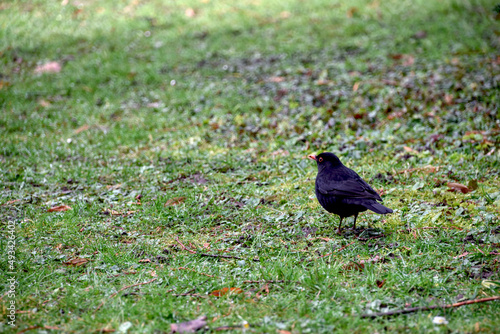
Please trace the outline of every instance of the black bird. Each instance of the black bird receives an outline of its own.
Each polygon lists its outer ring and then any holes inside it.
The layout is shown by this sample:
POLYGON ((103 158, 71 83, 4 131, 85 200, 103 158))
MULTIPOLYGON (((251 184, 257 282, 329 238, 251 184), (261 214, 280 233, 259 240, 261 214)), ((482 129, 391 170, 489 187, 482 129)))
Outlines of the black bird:
POLYGON ((325 151, 317 156, 309 154, 308 158, 317 161, 318 172, 315 183, 315 191, 317 199, 323 208, 329 212, 340 216, 340 221, 338 229, 339 235, 341 231, 341 225, 344 218, 354 215, 354 229, 356 224, 356 220, 359 213, 368 210, 381 214, 391 213, 394 211, 377 202, 382 200, 378 193, 372 188, 354 171, 344 166, 336 155, 325 151))

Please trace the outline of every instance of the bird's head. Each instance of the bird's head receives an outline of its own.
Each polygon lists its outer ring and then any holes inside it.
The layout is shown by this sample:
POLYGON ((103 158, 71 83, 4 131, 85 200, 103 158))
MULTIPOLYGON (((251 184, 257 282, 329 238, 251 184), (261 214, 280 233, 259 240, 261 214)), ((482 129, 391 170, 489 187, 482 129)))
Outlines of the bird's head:
POLYGON ((309 155, 308 158, 316 161, 319 169, 321 169, 327 166, 335 167, 340 166, 342 166, 342 164, 338 157, 334 154, 329 152, 324 152, 316 156, 316 155, 313 154, 309 155))

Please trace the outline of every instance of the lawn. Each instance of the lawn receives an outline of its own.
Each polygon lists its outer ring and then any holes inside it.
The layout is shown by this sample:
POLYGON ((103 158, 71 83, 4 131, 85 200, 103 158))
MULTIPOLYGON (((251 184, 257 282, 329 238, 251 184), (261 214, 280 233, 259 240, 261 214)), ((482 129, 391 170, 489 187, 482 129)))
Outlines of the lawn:
POLYGON ((0 242, 1 260, 0 333, 170 333, 171 326, 206 316, 205 332, 295 333, 378 332, 498 333, 500 326, 500 301, 480 302, 459 307, 423 309, 387 317, 376 313, 437 306, 500 296, 500 5, 494 1, 395 1, 347 1, 111 0, 107 1, 37 0, 0 2, 0 242), (324 211, 314 196, 315 163, 306 155, 332 151, 376 189, 394 213, 383 216, 369 212, 361 213, 354 231, 351 218, 344 220, 344 233, 336 234, 339 218, 324 211))

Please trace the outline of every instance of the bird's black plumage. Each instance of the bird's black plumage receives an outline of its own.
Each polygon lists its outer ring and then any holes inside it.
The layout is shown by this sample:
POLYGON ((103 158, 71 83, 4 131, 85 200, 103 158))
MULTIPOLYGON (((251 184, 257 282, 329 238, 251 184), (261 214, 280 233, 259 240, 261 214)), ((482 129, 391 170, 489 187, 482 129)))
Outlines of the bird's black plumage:
POLYGON ((382 200, 378 193, 365 182, 357 173, 343 165, 336 155, 327 151, 316 156, 311 154, 309 158, 317 161, 318 172, 315 183, 315 190, 317 199, 323 208, 329 212, 340 216, 340 221, 338 231, 340 233, 342 221, 345 217, 355 216, 353 229, 355 228, 356 220, 359 213, 368 210, 381 214, 393 213, 393 211, 378 202, 382 200))

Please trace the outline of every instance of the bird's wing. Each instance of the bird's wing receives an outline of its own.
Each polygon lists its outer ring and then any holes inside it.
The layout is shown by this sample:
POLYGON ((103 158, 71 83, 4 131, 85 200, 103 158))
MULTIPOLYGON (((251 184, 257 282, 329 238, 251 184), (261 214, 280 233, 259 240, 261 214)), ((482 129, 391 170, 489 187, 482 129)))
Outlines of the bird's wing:
POLYGON ((381 201, 382 200, 377 192, 366 183, 363 179, 359 178, 351 178, 346 180, 335 180, 327 179, 317 183, 316 185, 319 192, 325 195, 344 197, 357 198, 361 198, 372 199, 381 201))

